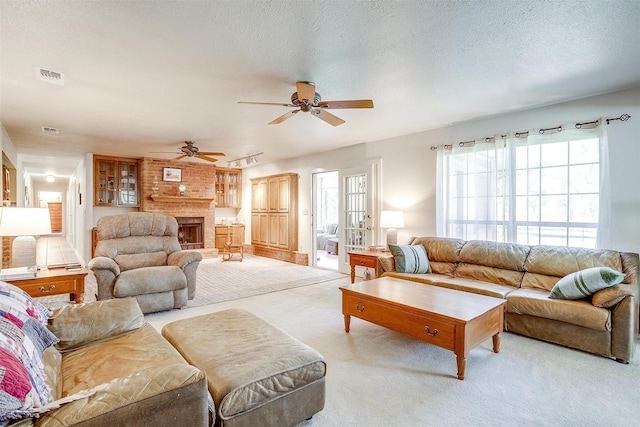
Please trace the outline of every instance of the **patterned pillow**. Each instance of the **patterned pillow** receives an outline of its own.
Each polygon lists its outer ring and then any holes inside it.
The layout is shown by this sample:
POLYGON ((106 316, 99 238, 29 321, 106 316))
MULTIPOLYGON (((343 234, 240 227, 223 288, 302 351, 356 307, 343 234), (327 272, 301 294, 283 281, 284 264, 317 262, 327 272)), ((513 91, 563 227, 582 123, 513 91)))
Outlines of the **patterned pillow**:
POLYGON ((550 293, 549 298, 556 299, 581 299, 589 296, 600 290, 619 284, 624 280, 625 274, 612 269, 608 267, 594 267, 572 273, 562 278, 555 284, 550 293))
POLYGON ((396 272, 407 273, 432 273, 426 251, 423 245, 389 245, 389 248, 394 258, 396 272))

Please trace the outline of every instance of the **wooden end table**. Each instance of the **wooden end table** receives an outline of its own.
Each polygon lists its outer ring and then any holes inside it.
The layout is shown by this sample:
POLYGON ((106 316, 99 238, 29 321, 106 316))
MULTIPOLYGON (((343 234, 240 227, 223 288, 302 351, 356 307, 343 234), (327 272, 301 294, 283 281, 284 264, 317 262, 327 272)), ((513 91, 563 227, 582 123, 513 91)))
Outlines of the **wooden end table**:
POLYGON ((382 273, 382 269, 378 258, 388 257, 392 257, 391 253, 387 251, 380 251, 366 250, 368 251, 354 252, 349 252, 349 258, 351 270, 351 283, 355 283, 355 267, 359 266, 367 268, 373 268, 375 272, 375 278, 378 278, 382 273))
POLYGON ((342 310, 344 317, 345 332, 350 332, 350 317, 354 316, 359 318, 454 352, 457 360, 457 378, 464 380, 467 356, 470 350, 491 337, 493 341, 493 351, 498 354, 500 347, 500 336, 504 326, 504 306, 507 300, 405 280, 386 277, 362 282, 339 288, 342 292, 342 310))
POLYGON ((69 269, 62 268, 56 269, 48 269, 44 268, 37 271, 36 277, 14 279, 5 281, 18 287, 25 291, 33 297, 43 297, 62 294, 70 294, 70 301, 74 301, 77 303, 82 303, 84 294, 84 280, 88 272, 85 268, 69 269))

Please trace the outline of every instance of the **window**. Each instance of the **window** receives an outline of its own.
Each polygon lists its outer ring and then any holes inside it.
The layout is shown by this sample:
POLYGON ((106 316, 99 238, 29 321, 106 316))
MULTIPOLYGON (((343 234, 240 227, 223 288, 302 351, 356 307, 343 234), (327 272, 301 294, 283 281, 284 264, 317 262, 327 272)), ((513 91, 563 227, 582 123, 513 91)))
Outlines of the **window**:
POLYGON ((478 239, 536 245, 541 244, 597 248, 601 200, 602 170, 606 170, 601 163, 602 141, 597 130, 564 131, 551 135, 538 135, 521 138, 491 138, 481 141, 471 141, 447 150, 440 149, 438 153, 438 235, 469 240, 478 239))

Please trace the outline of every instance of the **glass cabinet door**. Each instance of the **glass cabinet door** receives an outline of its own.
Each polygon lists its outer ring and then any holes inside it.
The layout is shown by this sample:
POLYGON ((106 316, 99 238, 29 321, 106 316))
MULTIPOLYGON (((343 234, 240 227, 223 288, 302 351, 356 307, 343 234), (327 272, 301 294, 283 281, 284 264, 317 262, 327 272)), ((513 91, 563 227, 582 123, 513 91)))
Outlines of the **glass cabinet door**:
POLYGON ((137 162, 119 162, 120 178, 119 196, 118 205, 132 207, 138 206, 138 200, 137 193, 138 195, 137 180, 137 162))
POLYGON ((228 192, 227 197, 228 207, 240 208, 240 171, 229 171, 228 176, 228 192))
POLYGON ((226 171, 222 170, 216 170, 215 175, 215 197, 216 207, 227 207, 226 194, 225 186, 226 184, 226 171))
POLYGON ((117 202, 116 197, 116 177, 115 173, 116 169, 116 161, 99 160, 97 163, 96 180, 96 193, 95 204, 101 206, 116 205, 117 202))

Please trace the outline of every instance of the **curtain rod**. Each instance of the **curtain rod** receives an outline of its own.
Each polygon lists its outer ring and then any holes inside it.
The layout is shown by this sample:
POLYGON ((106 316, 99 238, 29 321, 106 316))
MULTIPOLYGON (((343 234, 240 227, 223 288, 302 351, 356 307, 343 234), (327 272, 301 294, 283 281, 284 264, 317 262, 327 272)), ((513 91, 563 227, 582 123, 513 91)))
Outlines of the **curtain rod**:
MULTIPOLYGON (((579 122, 575 124, 575 129, 589 129, 594 128, 600 125, 600 119, 592 121, 584 122, 579 122)), ((541 134, 550 133, 556 133, 562 131, 564 127, 559 126, 548 128, 542 128, 537 131, 541 134)), ((616 118, 607 118, 606 120, 607 126, 612 121, 620 120, 621 121, 627 121, 631 116, 625 113, 616 118)), ((433 151, 440 149, 451 150, 454 144, 446 144, 441 146, 430 146, 430 150, 433 151)), ((457 143, 461 147, 475 145, 476 141, 474 138, 474 140, 464 141, 457 143)), ((517 138, 525 138, 529 136, 529 131, 524 132, 517 132, 513 134, 517 138)), ((485 143, 491 143, 495 142, 496 137, 494 136, 483 138, 485 143)), ((501 135, 504 139, 507 135, 501 135)))

